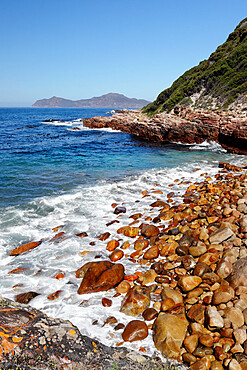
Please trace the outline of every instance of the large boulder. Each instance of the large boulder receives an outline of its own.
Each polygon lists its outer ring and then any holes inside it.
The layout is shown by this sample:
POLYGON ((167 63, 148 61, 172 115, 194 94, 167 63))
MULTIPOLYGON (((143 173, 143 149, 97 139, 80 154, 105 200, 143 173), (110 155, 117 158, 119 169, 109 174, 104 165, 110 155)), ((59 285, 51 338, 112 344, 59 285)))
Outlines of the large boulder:
POLYGON ((124 268, 122 264, 115 264, 108 261, 101 261, 97 262, 90 262, 84 265, 81 269, 77 270, 76 277, 82 277, 83 279, 80 286, 78 290, 78 294, 82 294, 101 291, 106 291, 113 288, 119 284, 123 280, 124 276, 124 268))
POLYGON ((185 314, 175 314, 165 313, 161 312, 156 319, 153 325, 153 337, 154 343, 157 349, 162 352, 163 356, 167 357, 171 359, 179 359, 181 347, 186 334, 188 323, 184 315, 185 314))
POLYGON ((149 307, 150 303, 150 292, 148 288, 136 285, 129 290, 123 300, 121 306, 120 311, 126 314, 126 315, 135 316, 142 313, 145 309, 149 307))

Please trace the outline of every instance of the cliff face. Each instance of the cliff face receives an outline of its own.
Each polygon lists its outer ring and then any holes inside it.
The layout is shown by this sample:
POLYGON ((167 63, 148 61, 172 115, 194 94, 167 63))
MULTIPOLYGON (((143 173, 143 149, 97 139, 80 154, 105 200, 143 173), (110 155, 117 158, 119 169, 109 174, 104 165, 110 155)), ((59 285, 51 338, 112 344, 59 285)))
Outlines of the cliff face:
POLYGON ((226 109, 237 108, 240 110, 247 109, 247 18, 245 18, 228 37, 225 43, 219 46, 215 52, 211 54, 208 60, 201 61, 199 65, 194 67, 186 72, 173 83, 171 87, 161 92, 155 101, 144 108, 144 112, 151 114, 158 113, 164 111, 170 111, 178 104, 192 108, 207 109, 226 109))
POLYGON ((200 143, 206 141, 215 141, 230 152, 241 154, 247 154, 247 119, 246 114, 239 115, 222 112, 217 112, 195 111, 188 108, 176 107, 176 114, 171 114, 163 113, 155 115, 153 118, 149 118, 145 115, 138 112, 133 112, 129 111, 116 114, 111 117, 96 117, 89 119, 84 119, 84 126, 92 128, 112 128, 142 137, 151 141, 170 142, 178 142, 187 144, 200 143))
POLYGON ((150 102, 142 99, 129 98, 121 94, 113 93, 109 93, 98 97, 94 97, 90 99, 83 99, 75 101, 70 100, 57 97, 53 97, 48 99, 42 99, 35 102, 31 107, 77 107, 75 108, 84 107, 91 107, 122 108, 141 108, 150 102))

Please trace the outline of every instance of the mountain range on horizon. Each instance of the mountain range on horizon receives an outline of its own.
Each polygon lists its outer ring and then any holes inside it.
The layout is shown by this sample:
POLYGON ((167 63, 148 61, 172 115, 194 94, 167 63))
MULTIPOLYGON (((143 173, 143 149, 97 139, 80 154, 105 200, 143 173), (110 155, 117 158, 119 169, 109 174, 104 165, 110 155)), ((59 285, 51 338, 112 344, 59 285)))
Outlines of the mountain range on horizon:
POLYGON ((92 107, 109 108, 142 108, 146 105, 150 103, 149 101, 143 99, 129 98, 122 94, 114 93, 110 93, 97 97, 93 97, 89 99, 71 100, 58 97, 54 96, 52 98, 44 99, 37 100, 31 107, 53 107, 60 108, 58 107, 69 108, 79 108, 83 107, 88 108, 92 107))

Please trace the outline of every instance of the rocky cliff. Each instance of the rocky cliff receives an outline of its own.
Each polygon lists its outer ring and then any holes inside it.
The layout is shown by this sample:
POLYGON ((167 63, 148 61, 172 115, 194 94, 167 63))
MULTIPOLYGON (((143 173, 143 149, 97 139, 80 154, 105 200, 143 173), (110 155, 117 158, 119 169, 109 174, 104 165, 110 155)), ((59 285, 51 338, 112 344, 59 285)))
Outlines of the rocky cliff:
POLYGON ((37 100, 32 106, 33 107, 73 107, 77 108, 84 107, 91 107, 122 108, 141 108, 150 102, 146 101, 148 100, 129 98, 121 94, 114 93, 110 93, 98 97, 94 97, 89 99, 83 99, 75 101, 54 96, 52 98, 46 99, 37 100))
POLYGON ((176 107, 174 110, 175 113, 161 113, 149 118, 140 112, 129 111, 116 114, 111 117, 96 117, 89 119, 84 119, 84 126, 92 128, 103 128, 108 127, 139 136, 152 141, 156 141, 179 142, 188 144, 197 143, 201 143, 205 141, 215 141, 230 152, 241 154, 247 154, 247 117, 246 113, 239 114, 229 113, 219 111, 215 112, 195 111, 188 108, 176 107))
POLYGON ((223 44, 219 46, 215 52, 211 54, 208 60, 204 60, 198 65, 187 71, 174 82, 171 87, 161 92, 155 101, 144 108, 145 112, 152 115, 163 111, 170 111, 178 104, 189 107, 203 109, 226 109, 237 108, 240 110, 247 109, 247 18, 244 18, 223 44))

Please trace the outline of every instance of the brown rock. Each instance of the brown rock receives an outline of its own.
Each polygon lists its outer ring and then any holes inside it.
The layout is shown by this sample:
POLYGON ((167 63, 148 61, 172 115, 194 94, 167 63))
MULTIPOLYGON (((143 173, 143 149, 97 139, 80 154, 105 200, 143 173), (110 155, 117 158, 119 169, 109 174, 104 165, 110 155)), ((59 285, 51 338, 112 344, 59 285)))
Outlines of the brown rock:
POLYGON ((201 305, 203 304, 197 303, 199 304, 194 304, 189 310, 187 313, 188 318, 193 321, 195 321, 202 324, 204 323, 205 315, 205 306, 201 305))
POLYGON ((235 295, 234 289, 227 285, 221 285, 220 288, 215 291, 213 297, 212 301, 213 305, 218 305, 222 303, 226 303, 233 299, 235 295))
POLYGON ((138 285, 133 287, 132 287, 127 293, 123 300, 121 305, 120 312, 122 312, 126 314, 126 315, 135 316, 142 313, 143 311, 149 307, 150 303, 150 293, 148 288, 139 286, 138 285))
POLYGON ((116 262, 121 259, 124 255, 124 252, 122 250, 118 249, 115 250, 111 253, 109 257, 112 262, 116 262))
POLYGON ((228 278, 227 280, 228 280, 230 284, 234 289, 238 287, 243 286, 247 287, 247 278, 246 280, 247 272, 247 257, 246 257, 238 260, 238 261, 233 264, 233 268, 232 272, 228 278))
POLYGON ((117 293, 124 294, 128 292, 130 290, 131 286, 128 281, 123 280, 117 287, 116 289, 117 293))
POLYGON ((198 262, 195 267, 194 270, 194 275, 198 276, 202 276, 204 273, 211 272, 211 269, 206 263, 202 262, 198 262))
POLYGON ((156 226, 152 225, 148 225, 148 226, 143 227, 141 230, 142 235, 146 236, 147 238, 151 238, 153 236, 157 236, 159 234, 159 230, 156 226))
POLYGON ((126 227, 123 231, 123 234, 126 236, 130 237, 134 237, 139 235, 139 228, 137 227, 131 227, 130 226, 126 227))
POLYGON ((144 259, 148 259, 148 260, 157 258, 159 255, 159 249, 155 244, 154 246, 150 248, 144 253, 143 257, 144 259))
POLYGON ((142 285, 145 285, 155 282, 155 280, 157 276, 156 272, 152 269, 148 270, 140 276, 138 281, 140 281, 142 285))
POLYGON ((114 264, 108 261, 102 261, 98 262, 90 262, 84 265, 81 269, 85 269, 84 277, 78 290, 78 294, 82 294, 101 291, 105 291, 111 289, 117 285, 123 280, 124 276, 124 269, 123 265, 119 264, 114 264))
POLYGON ((232 262, 230 257, 228 255, 221 260, 220 261, 217 266, 216 272, 219 276, 220 278, 224 279, 230 275, 232 271, 232 262))
POLYGON ((149 241, 146 239, 142 239, 140 240, 136 240, 134 244, 134 249, 137 250, 143 250, 147 248, 149 244, 149 241))
POLYGON ((103 299, 102 297, 102 305, 105 307, 110 307, 112 305, 112 301, 109 299, 104 297, 103 299))
POLYGON ((112 235, 108 232, 106 232, 102 234, 97 237, 100 241, 104 241, 110 237, 108 236, 112 235))
POLYGON ((169 204, 165 203, 164 201, 158 200, 157 201, 151 204, 150 206, 153 207, 160 207, 169 209, 170 208, 169 204))
POLYGON ((182 305, 183 303, 183 298, 180 292, 177 291, 169 287, 164 287, 161 294, 162 300, 164 301, 169 298, 173 300, 176 306, 177 305, 182 305))
POLYGON ((179 279, 178 284, 183 291, 186 292, 187 292, 194 289, 195 288, 202 282, 202 279, 198 276, 184 276, 179 279))
POLYGON ((122 334, 122 337, 124 341, 128 341, 131 342, 139 340, 142 340, 146 338, 148 334, 148 328, 145 322, 143 321, 137 320, 133 320, 127 324, 122 334))
POLYGON ((150 321, 154 319, 158 316, 158 311, 156 309, 152 308, 147 308, 142 314, 143 318, 147 321, 150 321))
POLYGON ((193 334, 191 335, 190 335, 186 337, 185 338, 183 343, 185 348, 188 352, 193 353, 196 348, 198 344, 198 334, 193 334))
POLYGON ((189 249, 189 253, 194 257, 198 257, 205 253, 206 253, 207 249, 205 244, 201 242, 197 242, 199 243, 195 246, 190 246, 189 249))
POLYGON ((231 308, 226 308, 224 312, 224 314, 225 318, 229 320, 232 324, 233 329, 236 329, 242 327, 244 324, 244 317, 242 311, 238 308, 233 307, 231 308))
POLYGON ((39 242, 31 242, 20 246, 16 248, 10 252, 10 256, 19 255, 23 253, 33 249, 37 247, 41 244, 42 241, 37 241, 39 242))
POLYGON ((201 335, 199 338, 199 342, 204 346, 208 347, 212 347, 214 343, 213 337, 212 336, 208 334, 203 334, 205 335, 201 335))
POLYGON ((236 238, 235 237, 235 235, 233 231, 228 227, 224 227, 219 229, 213 233, 211 234, 209 239, 211 244, 219 244, 231 238, 232 239, 236 238))
POLYGON ((27 304, 34 298, 39 295, 39 293, 33 292, 32 291, 30 292, 18 294, 15 298, 15 301, 19 303, 26 304, 27 304))
POLYGON ((107 247, 106 249, 111 252, 116 249, 119 245, 119 241, 115 240, 112 240, 108 242, 107 247))
POLYGON ((178 315, 166 313, 161 312, 158 316, 155 321, 153 325, 153 337, 154 343, 156 347, 163 355, 163 356, 167 357, 171 359, 178 359, 180 355, 180 350, 185 337, 186 332, 187 328, 187 321, 182 317, 178 315))

